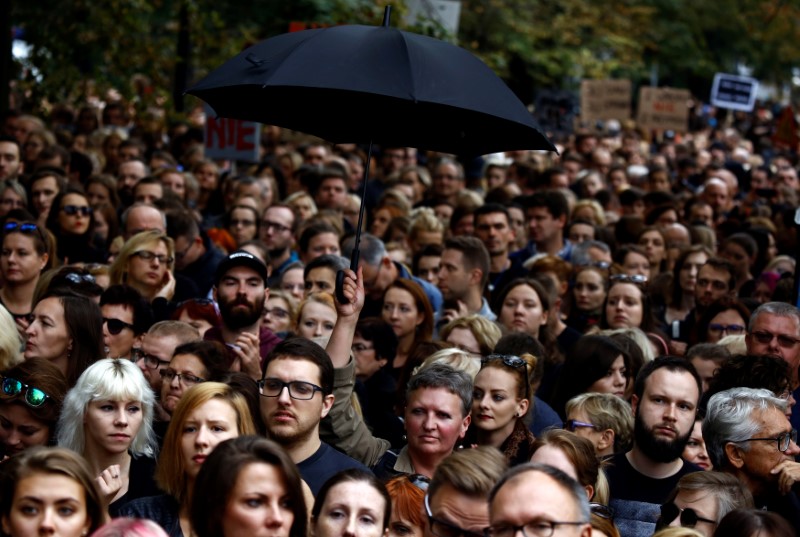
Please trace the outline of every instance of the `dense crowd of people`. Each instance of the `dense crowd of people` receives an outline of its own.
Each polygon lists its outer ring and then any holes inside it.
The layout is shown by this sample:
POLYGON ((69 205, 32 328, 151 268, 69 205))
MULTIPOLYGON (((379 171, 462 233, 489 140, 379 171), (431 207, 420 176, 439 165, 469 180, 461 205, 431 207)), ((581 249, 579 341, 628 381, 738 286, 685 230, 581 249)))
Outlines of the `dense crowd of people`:
POLYGON ((372 156, 356 144, 332 145, 273 127, 263 127, 258 164, 206 159, 199 124, 164 125, 118 101, 102 107, 58 105, 47 118, 10 111, 0 119, 0 382, 0 521, 5 535, 119 535, 323 537, 545 537, 560 535, 625 537, 794 535, 800 525, 798 424, 800 420, 800 315, 793 292, 798 237, 794 217, 800 195, 797 152, 778 150, 769 114, 737 114, 653 139, 630 124, 614 130, 585 130, 556 141, 560 153, 516 151, 470 159, 402 147, 379 147, 372 156), (344 271, 344 300, 335 299, 337 274, 344 271), (359 244, 354 240, 362 203, 366 210, 359 244), (348 268, 358 247, 358 271, 348 268))

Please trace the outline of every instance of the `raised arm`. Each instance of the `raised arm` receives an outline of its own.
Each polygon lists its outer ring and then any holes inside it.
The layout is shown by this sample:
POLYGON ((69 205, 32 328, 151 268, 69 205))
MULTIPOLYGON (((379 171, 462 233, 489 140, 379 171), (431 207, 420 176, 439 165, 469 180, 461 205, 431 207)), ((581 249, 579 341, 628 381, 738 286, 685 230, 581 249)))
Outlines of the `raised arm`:
POLYGON ((355 411, 351 402, 355 380, 355 368, 351 356, 351 349, 359 314, 364 304, 365 298, 362 269, 360 267, 357 275, 351 270, 346 271, 343 290, 349 301, 343 304, 336 300, 338 318, 326 348, 334 366, 334 403, 328 415, 320 424, 320 435, 321 439, 368 466, 374 466, 390 446, 389 442, 373 436, 359 414, 355 411))
POLYGON ((346 270, 343 288, 344 293, 350 302, 343 304, 336 300, 337 320, 326 348, 335 369, 344 368, 350 360, 351 348, 359 316, 365 302, 365 295, 362 270, 360 267, 357 275, 351 270, 346 270))

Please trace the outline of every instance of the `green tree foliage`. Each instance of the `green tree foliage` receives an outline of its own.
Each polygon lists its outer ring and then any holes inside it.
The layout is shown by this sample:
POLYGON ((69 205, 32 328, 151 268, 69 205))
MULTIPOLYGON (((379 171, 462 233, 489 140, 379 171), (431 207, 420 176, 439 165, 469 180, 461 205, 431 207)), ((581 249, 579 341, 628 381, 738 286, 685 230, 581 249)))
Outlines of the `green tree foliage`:
MULTIPOLYGON (((696 80, 710 81, 716 71, 735 72, 737 65, 749 65, 760 79, 776 83, 787 82, 800 61, 800 5, 794 0, 631 0, 462 0, 459 36, 444 36, 441 28, 421 22, 411 29, 454 40, 486 61, 527 102, 537 87, 576 89, 580 78, 622 77, 644 82, 655 65, 662 83, 690 88, 696 80)), ((191 41, 190 72, 194 81, 248 45, 286 31, 292 21, 324 25, 350 23, 380 24, 384 4, 394 4, 393 26, 401 26, 404 2, 385 0, 36 0, 12 3, 12 24, 24 30, 24 37, 33 47, 29 65, 21 69, 18 84, 26 93, 30 103, 82 100, 91 91, 99 94, 114 86, 127 98, 141 97, 141 85, 132 84, 133 75, 145 75, 159 99, 169 101, 174 81, 181 7, 188 9, 191 41)))

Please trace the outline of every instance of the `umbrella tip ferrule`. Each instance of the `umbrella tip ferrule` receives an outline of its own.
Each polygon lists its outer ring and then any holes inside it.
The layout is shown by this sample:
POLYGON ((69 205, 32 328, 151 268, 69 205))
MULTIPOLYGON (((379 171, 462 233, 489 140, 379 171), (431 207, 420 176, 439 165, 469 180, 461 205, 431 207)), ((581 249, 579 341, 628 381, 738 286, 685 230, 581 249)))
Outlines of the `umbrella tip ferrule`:
POLYGON ((391 5, 387 5, 385 6, 383 22, 382 26, 385 27, 389 27, 390 25, 391 11, 391 5))

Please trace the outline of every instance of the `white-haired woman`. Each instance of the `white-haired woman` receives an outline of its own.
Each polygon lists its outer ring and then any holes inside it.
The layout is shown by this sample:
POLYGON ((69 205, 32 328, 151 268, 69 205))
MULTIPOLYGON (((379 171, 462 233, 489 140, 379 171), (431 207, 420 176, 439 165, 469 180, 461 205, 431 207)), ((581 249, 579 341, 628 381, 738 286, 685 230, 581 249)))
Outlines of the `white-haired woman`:
POLYGON ((65 398, 57 430, 57 444, 82 454, 91 466, 100 488, 109 501, 109 512, 114 517, 117 508, 126 502, 141 497, 156 494, 157 490, 154 480, 156 441, 152 426, 154 395, 142 372, 133 362, 123 359, 102 359, 86 369, 65 398))

